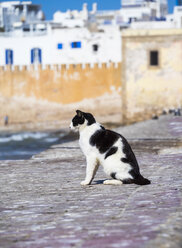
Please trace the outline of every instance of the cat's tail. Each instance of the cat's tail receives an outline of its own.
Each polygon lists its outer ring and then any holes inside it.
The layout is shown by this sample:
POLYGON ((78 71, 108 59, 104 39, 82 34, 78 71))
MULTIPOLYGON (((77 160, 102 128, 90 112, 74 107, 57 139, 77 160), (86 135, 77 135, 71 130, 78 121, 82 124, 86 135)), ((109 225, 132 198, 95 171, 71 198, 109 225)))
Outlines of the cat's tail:
POLYGON ((151 183, 151 181, 146 178, 145 178, 141 175, 138 176, 138 177, 134 179, 134 183, 138 185, 146 185, 151 183))

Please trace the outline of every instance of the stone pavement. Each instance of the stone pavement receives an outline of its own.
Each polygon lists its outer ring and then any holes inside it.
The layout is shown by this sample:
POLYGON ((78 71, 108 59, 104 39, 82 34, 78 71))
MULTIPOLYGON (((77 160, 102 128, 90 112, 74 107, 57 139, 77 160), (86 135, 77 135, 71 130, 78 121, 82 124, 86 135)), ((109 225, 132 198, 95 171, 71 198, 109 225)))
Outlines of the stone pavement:
POLYGON ((56 145, 29 160, 23 161, 0 161, 0 248, 7 248, 63 248, 71 247, 82 248, 108 248, 112 247, 139 248, 145 247, 154 248, 173 248, 182 247, 182 117, 160 116, 159 120, 152 120, 125 127, 117 128, 129 141, 135 152, 139 162, 142 174, 151 180, 153 184, 145 186, 130 185, 114 186, 101 184, 106 177, 100 168, 92 185, 84 187, 79 184, 85 175, 85 160, 78 146, 77 141, 56 145))

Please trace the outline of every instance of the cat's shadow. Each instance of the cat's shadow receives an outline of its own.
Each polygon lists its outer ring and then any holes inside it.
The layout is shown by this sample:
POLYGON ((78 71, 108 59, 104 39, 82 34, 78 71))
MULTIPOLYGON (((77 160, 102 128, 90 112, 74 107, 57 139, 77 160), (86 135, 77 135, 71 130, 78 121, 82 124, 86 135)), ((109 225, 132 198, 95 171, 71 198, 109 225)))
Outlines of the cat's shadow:
POLYGON ((95 185, 99 184, 103 184, 103 183, 106 179, 102 180, 97 180, 93 181, 92 185, 93 184, 95 184, 95 185))

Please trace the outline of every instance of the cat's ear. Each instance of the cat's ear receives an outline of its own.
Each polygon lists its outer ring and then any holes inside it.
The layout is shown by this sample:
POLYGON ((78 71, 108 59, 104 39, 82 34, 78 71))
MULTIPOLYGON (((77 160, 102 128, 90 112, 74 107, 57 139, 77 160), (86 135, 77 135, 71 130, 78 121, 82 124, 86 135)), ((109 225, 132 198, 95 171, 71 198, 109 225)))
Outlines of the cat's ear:
POLYGON ((83 112, 79 110, 76 110, 76 112, 78 116, 78 117, 82 117, 83 116, 83 112))

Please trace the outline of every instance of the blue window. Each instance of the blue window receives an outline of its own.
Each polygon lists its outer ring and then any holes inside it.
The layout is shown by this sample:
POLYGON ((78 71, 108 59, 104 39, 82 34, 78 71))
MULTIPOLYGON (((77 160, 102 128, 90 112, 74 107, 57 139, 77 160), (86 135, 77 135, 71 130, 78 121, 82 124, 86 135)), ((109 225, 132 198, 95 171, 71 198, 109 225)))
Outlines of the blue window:
POLYGON ((57 48, 58 49, 63 49, 63 44, 62 43, 58 43, 57 48))
POLYGON ((32 49, 31 50, 31 64, 37 64, 35 63, 41 64, 42 62, 42 52, 40 48, 34 48, 32 49))
POLYGON ((75 42, 72 42, 71 44, 71 48, 81 48, 81 42, 79 41, 75 42))
POLYGON ((13 50, 9 49, 6 49, 5 52, 5 56, 6 62, 5 60, 6 64, 7 65, 12 65, 13 63, 13 50))

